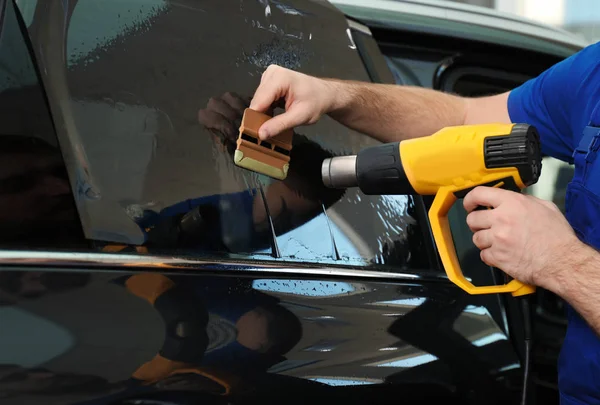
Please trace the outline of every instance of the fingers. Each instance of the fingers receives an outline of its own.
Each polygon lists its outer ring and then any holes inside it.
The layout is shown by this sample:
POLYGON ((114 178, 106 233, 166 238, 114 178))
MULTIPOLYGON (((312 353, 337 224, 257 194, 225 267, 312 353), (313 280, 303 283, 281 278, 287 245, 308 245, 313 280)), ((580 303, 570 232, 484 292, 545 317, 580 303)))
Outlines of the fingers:
POLYGON ((285 97, 287 94, 281 94, 280 84, 286 81, 290 82, 290 79, 281 78, 288 73, 286 69, 282 68, 277 65, 270 65, 261 76, 261 81, 253 96, 250 99, 250 104, 249 108, 265 113, 272 116, 275 108, 281 108, 285 109, 285 97))
POLYGON ((249 106, 250 102, 250 97, 242 97, 234 92, 228 92, 223 95, 222 99, 227 103, 228 103, 230 107, 234 109, 240 118, 242 117, 245 109, 249 106))
POLYGON ((269 120, 260 127, 258 135, 263 140, 277 135, 284 131, 300 125, 315 123, 327 108, 328 100, 334 95, 330 94, 325 94, 319 81, 304 74, 286 69, 272 64, 263 74, 259 85, 250 104, 251 109, 265 113, 271 112, 278 105, 285 106, 286 112, 269 120), (285 99, 285 104, 281 103, 285 99))
POLYGON ((222 115, 214 111, 208 109, 204 109, 199 111, 198 116, 199 122, 204 125, 207 129, 216 131, 220 133, 226 137, 230 139, 237 137, 237 130, 232 123, 222 115))
POLYGON ((264 140, 277 135, 285 131, 286 130, 302 124, 305 122, 304 115, 301 108, 293 106, 283 114, 278 115, 267 121, 259 128, 259 137, 264 140))
POLYGON ((280 87, 279 83, 271 82, 265 84, 261 84, 257 89, 253 97, 249 108, 263 113, 271 113, 274 104, 281 99, 281 97, 285 95, 285 91, 280 87))
POLYGON ((473 243, 481 250, 489 248, 492 246, 493 238, 493 232, 489 229, 485 229, 475 232, 473 235, 473 243))
POLYGON ((276 72, 281 68, 271 64, 263 74, 261 78, 261 82, 254 95, 250 104, 251 109, 264 113, 277 101, 281 98, 286 95, 285 88, 289 88, 289 82, 286 86, 286 83, 284 75, 278 74, 276 78, 276 72))
POLYGON ((480 186, 475 188, 466 195, 463 201, 464 208, 469 213, 479 206, 490 207, 495 208, 503 202, 511 191, 492 187, 484 187, 480 186))
POLYGON ((225 118, 233 122, 241 119, 243 114, 243 109, 242 113, 238 113, 233 107, 226 102, 219 98, 211 97, 207 105, 207 109, 215 112, 221 114, 225 118))
POLYGON ((491 227, 493 222, 493 216, 494 214, 492 210, 484 210, 480 211, 474 211, 467 215, 466 220, 467 224, 472 231, 476 232, 483 229, 487 229, 491 227))
POLYGON ((494 266, 494 260, 491 249, 482 249, 480 253, 480 257, 482 261, 483 262, 487 265, 490 266, 494 266))

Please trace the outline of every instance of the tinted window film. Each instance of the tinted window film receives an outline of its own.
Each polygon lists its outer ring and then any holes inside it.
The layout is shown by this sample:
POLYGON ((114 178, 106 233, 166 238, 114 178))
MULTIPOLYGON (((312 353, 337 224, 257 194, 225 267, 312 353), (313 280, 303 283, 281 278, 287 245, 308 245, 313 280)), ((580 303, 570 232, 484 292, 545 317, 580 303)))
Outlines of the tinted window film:
MULTIPOLYGON (((315 126, 297 128, 287 180, 277 181, 234 166, 232 157, 243 110, 247 107, 265 69, 272 63, 313 75, 368 81, 368 76, 341 12, 322 2, 298 2, 228 1, 199 3, 195 1, 138 1, 70 2, 66 12, 57 1, 38 2, 21 0, 21 4, 35 5, 29 31, 39 59, 44 65, 44 79, 71 176, 86 236, 105 249, 117 250, 114 244, 144 246, 154 251, 183 250, 201 255, 236 255, 275 259, 319 262, 336 259, 331 234, 339 246, 339 256, 360 265, 379 262, 387 242, 405 239, 411 222, 409 197, 390 199, 357 195, 354 189, 343 194, 324 189, 320 180, 320 167, 323 157, 354 153, 376 141, 351 131, 326 116, 315 126), (65 61, 52 56, 65 53, 65 61)), ((411 257, 410 251, 402 251, 402 257, 411 257)))
POLYGON ((11 2, 0 1, 0 8, 4 13, 1 26, 0 49, 0 135, 11 135, 32 136, 38 138, 52 146, 57 145, 50 118, 27 45, 20 29, 16 14, 11 2))
POLYGON ((0 38, 0 248, 23 249, 50 246, 57 248, 65 246, 72 247, 84 242, 70 187, 67 174, 44 97, 32 59, 15 10, 11 1, 1 1, 3 15, 0 38))

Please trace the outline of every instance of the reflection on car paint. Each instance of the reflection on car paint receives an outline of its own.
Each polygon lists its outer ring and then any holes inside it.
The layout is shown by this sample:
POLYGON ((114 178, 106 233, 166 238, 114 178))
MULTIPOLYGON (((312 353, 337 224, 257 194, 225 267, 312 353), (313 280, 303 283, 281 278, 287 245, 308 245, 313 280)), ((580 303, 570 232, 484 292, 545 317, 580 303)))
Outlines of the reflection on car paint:
POLYGON ((280 280, 258 279, 253 281, 253 288, 258 290, 274 292, 284 294, 304 295, 310 297, 334 296, 338 295, 349 294, 357 290, 351 283, 343 282, 325 282, 313 280, 280 280))
POLYGON ((345 343, 352 339, 346 338, 342 338, 340 339, 322 339, 308 346, 301 348, 300 351, 305 352, 330 352, 336 349, 345 343))
POLYGON ((335 377, 311 377, 310 379, 314 381, 318 382, 332 386, 340 386, 361 385, 378 384, 383 382, 382 380, 372 379, 350 379, 335 377))
POLYGON ((13 307, 0 307, 0 318, 2 326, 2 333, 0 333, 0 347, 11 347, 17 350, 0 350, 0 366, 9 364, 27 368, 33 368, 38 367, 72 350, 76 342, 75 337, 71 332, 55 322, 49 320, 43 316, 31 312, 23 308, 13 307))
POLYGON ((377 363, 369 364, 369 366, 384 367, 404 368, 408 368, 415 367, 438 360, 437 357, 430 354, 421 354, 417 353, 398 358, 398 359, 387 362, 381 363, 377 363))
MULTIPOLYGON (((507 340, 498 338, 499 330, 489 333, 490 316, 464 312, 473 298, 455 289, 439 290, 436 301, 448 301, 442 305, 455 310, 459 324, 464 316, 482 318, 481 322, 469 322, 470 335, 462 337, 466 345, 458 345, 451 325, 438 324, 427 309, 428 298, 420 306, 408 306, 389 317, 389 305, 371 305, 391 301, 400 295, 408 300, 427 297, 411 295, 411 286, 390 283, 352 283, 354 294, 346 294, 341 291, 314 296, 311 291, 340 283, 333 279, 299 280, 207 276, 191 272, 166 276, 155 273, 92 272, 85 283, 68 278, 78 273, 54 271, 46 273, 58 282, 48 283, 52 278, 42 279, 42 284, 54 287, 42 289, 35 296, 23 295, 27 272, 0 271, 0 293, 14 309, 27 311, 67 331, 76 339, 59 355, 34 364, 59 382, 71 377, 72 385, 64 385, 56 394, 49 394, 49 386, 38 387, 38 394, 69 398, 70 403, 106 403, 126 396, 168 392, 171 384, 207 393, 223 393, 250 401, 281 389, 288 397, 308 398, 331 386, 367 385, 383 389, 393 380, 399 392, 405 392, 397 379, 418 375, 420 367, 431 367, 428 372, 437 384, 459 385, 460 378, 485 379, 486 373, 512 367, 516 362, 507 340), (445 347, 460 351, 472 346, 471 363, 454 364, 445 347), (286 286, 285 291, 256 289, 264 284, 286 286), (433 334, 431 351, 417 346, 433 334), (392 328, 399 321, 408 321, 402 329, 392 328), (441 373, 450 364, 455 375, 441 373), (469 339, 482 344, 470 346, 469 339), (494 351, 485 349, 494 344, 494 351)), ((23 396, 36 390, 30 386, 18 387, 0 375, 0 394, 8 397, 7 404, 19 403, 23 396)), ((6 358, 5 352, 21 358, 31 352, 28 341, 9 341, 0 347, 0 358, 6 358)), ((0 311, 0 323, 7 324, 10 319, 6 312, 0 311)), ((355 399, 374 398, 378 391, 369 392, 355 399)), ((34 372, 25 363, 16 372, 34 372)))
POLYGON ((464 312, 469 313, 477 314, 478 315, 484 315, 491 316, 487 308, 480 306, 479 306, 470 305, 465 308, 464 312))
POLYGON ((501 340, 507 340, 507 336, 505 334, 501 333, 493 333, 491 334, 483 337, 472 341, 472 344, 479 347, 482 346, 490 344, 501 340))
POLYGON ((389 306, 387 305, 396 306, 401 306, 414 307, 418 306, 422 304, 426 301, 426 298, 421 297, 419 298, 410 298, 398 299, 387 301, 380 301, 372 304, 377 305, 384 305, 389 306))
POLYGON ((507 366, 502 367, 497 371, 502 372, 503 372, 516 369, 520 367, 520 365, 519 363, 515 363, 507 366))

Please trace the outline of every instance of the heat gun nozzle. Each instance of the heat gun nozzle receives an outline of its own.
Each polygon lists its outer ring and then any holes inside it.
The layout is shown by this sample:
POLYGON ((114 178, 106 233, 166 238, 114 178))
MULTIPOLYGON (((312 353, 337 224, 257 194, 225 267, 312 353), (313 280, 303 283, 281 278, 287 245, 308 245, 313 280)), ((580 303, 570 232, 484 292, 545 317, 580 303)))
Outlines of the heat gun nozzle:
POLYGON ((357 157, 355 155, 351 156, 342 156, 324 159, 321 170, 322 178, 323 182, 326 187, 340 189, 354 187, 358 186, 356 166, 356 161, 357 157))

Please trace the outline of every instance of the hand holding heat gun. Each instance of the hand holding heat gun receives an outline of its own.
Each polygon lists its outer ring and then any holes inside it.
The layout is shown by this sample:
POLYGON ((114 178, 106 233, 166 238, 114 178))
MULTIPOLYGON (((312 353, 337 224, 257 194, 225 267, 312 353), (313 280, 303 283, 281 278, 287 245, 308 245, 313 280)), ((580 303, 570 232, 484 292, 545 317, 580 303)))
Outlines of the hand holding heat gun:
POLYGON ((513 279, 505 285, 493 286, 475 286, 465 278, 459 264, 454 245, 447 216, 453 204, 477 186, 499 187, 515 191, 519 191, 537 182, 541 171, 541 150, 539 136, 535 128, 525 124, 486 124, 449 127, 443 129, 430 136, 370 147, 360 151, 357 155, 336 157, 324 160, 322 167, 322 176, 325 186, 333 188, 359 187, 362 192, 368 195, 417 195, 436 195, 428 213, 435 242, 447 275, 452 282, 470 294, 486 294, 510 292, 514 296, 518 296, 533 293, 536 288, 513 279))

